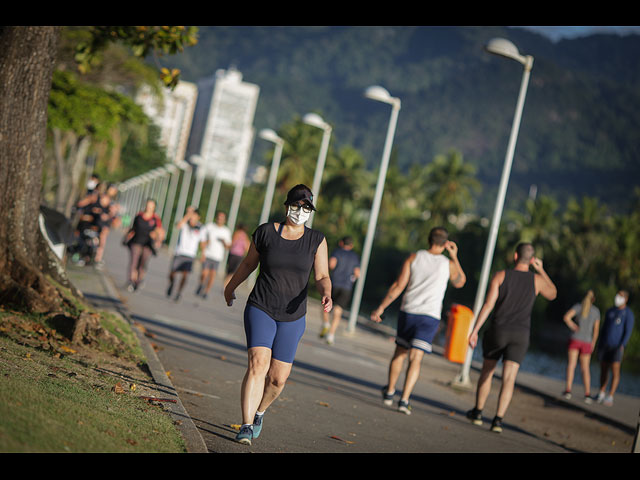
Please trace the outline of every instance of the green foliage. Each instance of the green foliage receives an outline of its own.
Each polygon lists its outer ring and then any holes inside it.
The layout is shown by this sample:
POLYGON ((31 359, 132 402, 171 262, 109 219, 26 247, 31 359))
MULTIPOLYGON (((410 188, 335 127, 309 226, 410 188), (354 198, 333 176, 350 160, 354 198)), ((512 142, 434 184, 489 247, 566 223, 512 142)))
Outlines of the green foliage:
POLYGON ((64 131, 70 130, 80 136, 91 136, 97 140, 110 140, 113 128, 124 122, 130 122, 143 125, 149 121, 142 109, 127 96, 82 82, 73 73, 61 71, 54 71, 48 109, 48 121, 50 126, 64 131))
MULTIPOLYGON (((119 42, 127 44, 135 56, 143 58, 150 54, 158 55, 166 55, 175 54, 183 51, 185 47, 196 45, 198 27, 170 26, 93 26, 90 30, 90 38, 77 46, 75 58, 81 72, 85 73, 101 61, 101 54, 110 42, 119 42)), ((173 88, 178 84, 180 72, 178 69, 161 68, 161 79, 168 87, 173 88)))

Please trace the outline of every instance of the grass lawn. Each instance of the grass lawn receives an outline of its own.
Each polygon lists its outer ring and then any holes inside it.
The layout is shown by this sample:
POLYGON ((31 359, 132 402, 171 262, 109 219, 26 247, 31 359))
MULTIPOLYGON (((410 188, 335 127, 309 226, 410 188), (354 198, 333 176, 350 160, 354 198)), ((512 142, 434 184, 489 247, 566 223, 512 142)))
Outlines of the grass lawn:
POLYGON ((0 311, 0 453, 83 453, 185 453, 186 449, 182 438, 168 413, 164 411, 162 403, 145 400, 143 396, 153 396, 153 382, 145 367, 144 359, 127 322, 102 311, 104 327, 118 332, 130 342, 128 354, 123 356, 102 350, 80 348, 61 341, 58 334, 41 322, 0 311))

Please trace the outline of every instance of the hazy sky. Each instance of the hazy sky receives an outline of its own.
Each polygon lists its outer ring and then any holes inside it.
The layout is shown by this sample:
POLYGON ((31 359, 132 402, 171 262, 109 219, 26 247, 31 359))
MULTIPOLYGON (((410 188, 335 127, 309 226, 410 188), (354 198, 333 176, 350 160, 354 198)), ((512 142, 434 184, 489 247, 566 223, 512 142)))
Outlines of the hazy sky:
POLYGON ((617 33, 622 35, 631 33, 640 34, 640 26, 527 26, 521 28, 526 28, 548 36, 553 40, 558 40, 561 38, 573 38, 588 35, 594 33, 617 33))

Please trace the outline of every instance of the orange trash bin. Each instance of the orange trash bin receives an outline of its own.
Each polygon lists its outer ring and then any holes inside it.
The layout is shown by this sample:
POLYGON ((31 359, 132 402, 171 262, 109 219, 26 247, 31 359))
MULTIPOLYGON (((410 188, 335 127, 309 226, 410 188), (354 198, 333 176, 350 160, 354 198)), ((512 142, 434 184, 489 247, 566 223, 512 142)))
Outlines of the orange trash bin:
POLYGON ((468 347, 468 339, 469 331, 473 317, 473 313, 471 309, 463 305, 453 304, 448 312, 448 316, 446 338, 446 345, 444 355, 446 359, 452 362, 462 364, 465 360, 468 347))

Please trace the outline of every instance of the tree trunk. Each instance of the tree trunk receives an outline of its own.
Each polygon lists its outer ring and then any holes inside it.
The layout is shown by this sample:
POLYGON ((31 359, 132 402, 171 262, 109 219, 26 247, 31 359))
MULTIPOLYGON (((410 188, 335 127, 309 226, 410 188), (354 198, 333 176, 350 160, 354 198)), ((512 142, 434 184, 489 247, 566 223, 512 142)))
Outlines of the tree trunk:
POLYGON ((63 302, 61 294, 45 275, 49 275, 64 284, 66 280, 64 272, 39 230, 38 219, 41 200, 42 174, 46 138, 47 108, 53 70, 55 63, 60 26, 0 26, 0 212, 0 305, 8 306, 34 312, 46 312, 59 308, 63 302))

